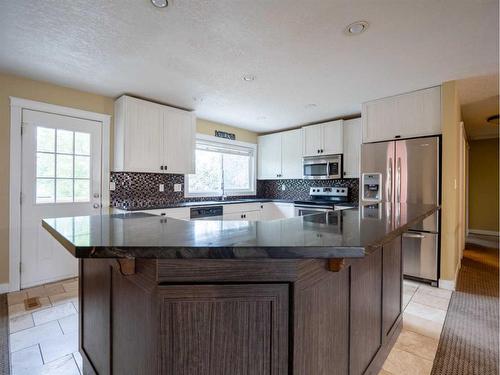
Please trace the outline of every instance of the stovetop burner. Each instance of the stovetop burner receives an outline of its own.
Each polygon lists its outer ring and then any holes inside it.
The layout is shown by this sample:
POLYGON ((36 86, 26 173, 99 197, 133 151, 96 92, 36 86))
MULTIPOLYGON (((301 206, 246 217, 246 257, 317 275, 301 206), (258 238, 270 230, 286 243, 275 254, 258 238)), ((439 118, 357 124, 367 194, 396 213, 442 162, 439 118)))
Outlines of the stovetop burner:
POLYGON ((346 203, 348 200, 348 188, 334 187, 311 187, 310 190, 310 198, 305 200, 298 200, 293 202, 296 204, 311 205, 332 206, 332 207, 336 204, 342 203, 346 203))

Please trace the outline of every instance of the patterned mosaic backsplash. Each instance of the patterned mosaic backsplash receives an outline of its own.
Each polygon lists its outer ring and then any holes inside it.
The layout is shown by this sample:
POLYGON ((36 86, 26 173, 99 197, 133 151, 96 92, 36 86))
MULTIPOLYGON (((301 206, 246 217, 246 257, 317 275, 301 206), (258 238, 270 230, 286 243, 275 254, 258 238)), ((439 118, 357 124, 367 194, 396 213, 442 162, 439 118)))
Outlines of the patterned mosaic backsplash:
MULTIPOLYGON (((122 172, 111 172, 110 181, 115 182, 115 190, 110 192, 111 205, 116 208, 131 209, 146 209, 159 208, 182 202, 213 200, 218 197, 207 197, 185 198, 183 191, 179 192, 174 192, 174 184, 182 184, 184 188, 184 175, 174 174, 144 173, 122 172), (159 192, 159 183, 164 185, 164 192, 159 192)), ((231 199, 235 199, 254 198, 256 196, 242 196, 238 197, 231 197, 231 199)))
POLYGON ((260 198, 281 199, 292 200, 303 200, 309 198, 309 193, 310 187, 345 187, 349 188, 349 193, 348 200, 351 202, 358 202, 359 192, 359 179, 318 180, 310 180, 289 179, 285 180, 257 180, 257 196, 260 198), (285 190, 281 189, 285 185, 285 190))
MULTIPOLYGON (((172 174, 119 172, 112 172, 110 180, 115 183, 115 190, 110 192, 111 203, 112 207, 127 209, 145 209, 158 208, 173 204, 184 202, 202 201, 218 199, 216 197, 184 198, 184 192, 174 192, 174 184, 182 184, 184 189, 184 175, 172 174), (159 183, 164 185, 164 192, 159 192, 159 183)), ((358 179, 345 179, 341 180, 257 180, 257 198, 286 199, 292 200, 309 198, 309 187, 349 187, 349 201, 358 202, 358 179), (282 190, 284 184, 286 189, 282 190)), ((230 199, 256 198, 254 196, 238 196, 230 199)))

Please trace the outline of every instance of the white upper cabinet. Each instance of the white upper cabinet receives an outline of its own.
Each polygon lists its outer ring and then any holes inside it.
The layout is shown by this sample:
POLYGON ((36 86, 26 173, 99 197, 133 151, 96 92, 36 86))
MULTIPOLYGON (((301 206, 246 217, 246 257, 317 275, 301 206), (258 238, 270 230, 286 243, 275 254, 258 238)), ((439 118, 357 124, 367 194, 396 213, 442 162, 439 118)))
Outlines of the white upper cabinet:
POLYGON ((276 133, 258 137, 258 179, 278 179, 282 173, 281 162, 281 133, 276 133))
POLYGON ((308 126, 302 128, 303 136, 303 156, 316 156, 320 155, 343 154, 343 120, 337 120, 320 124, 308 126))
POLYGON ((294 129, 296 130, 287 131, 281 133, 281 153, 282 157, 281 164, 282 165, 281 178, 296 179, 302 178, 303 174, 302 167, 302 134, 301 129, 294 129))
POLYGON ((115 101, 114 171, 169 173, 177 173, 181 174, 194 173, 194 159, 196 119, 193 113, 127 96, 123 96, 115 101))
POLYGON ((344 150, 343 159, 343 178, 359 178, 360 164, 360 153, 362 140, 361 131, 361 118, 352 119, 344 121, 343 140, 343 146, 344 150))
POLYGON ((363 134, 362 137, 364 143, 402 138, 407 138, 421 136, 435 135, 441 133, 441 87, 438 86, 405 94, 364 103, 362 111, 363 134))
POLYGON ((286 179, 302 178, 302 133, 300 129, 271 134, 258 137, 258 179, 286 179))

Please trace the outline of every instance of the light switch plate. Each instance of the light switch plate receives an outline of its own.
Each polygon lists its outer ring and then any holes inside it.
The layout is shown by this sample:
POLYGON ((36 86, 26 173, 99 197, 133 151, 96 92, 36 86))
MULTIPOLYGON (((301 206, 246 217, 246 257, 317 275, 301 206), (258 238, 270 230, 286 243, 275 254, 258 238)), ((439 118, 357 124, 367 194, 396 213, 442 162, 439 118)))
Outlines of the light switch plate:
POLYGON ((109 190, 111 191, 115 191, 116 187, 115 182, 111 181, 109 184, 109 190))
POLYGON ((159 190, 160 192, 164 192, 164 184, 159 184, 159 190))
POLYGON ((174 184, 174 192, 181 192, 182 190, 182 184, 174 184))
POLYGON ((286 190, 286 186, 284 183, 281 187, 281 190, 284 191, 286 190))

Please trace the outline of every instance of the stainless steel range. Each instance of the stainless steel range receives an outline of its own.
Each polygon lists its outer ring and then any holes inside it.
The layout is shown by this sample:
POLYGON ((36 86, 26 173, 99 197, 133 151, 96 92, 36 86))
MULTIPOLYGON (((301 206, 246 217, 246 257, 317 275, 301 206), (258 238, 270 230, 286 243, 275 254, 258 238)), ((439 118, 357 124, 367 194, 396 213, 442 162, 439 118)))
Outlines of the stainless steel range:
POLYGON ((348 188, 342 187, 310 187, 310 198, 306 200, 300 200, 294 201, 295 211, 295 216, 301 216, 309 214, 351 208, 354 206, 349 204, 348 199, 348 188))

